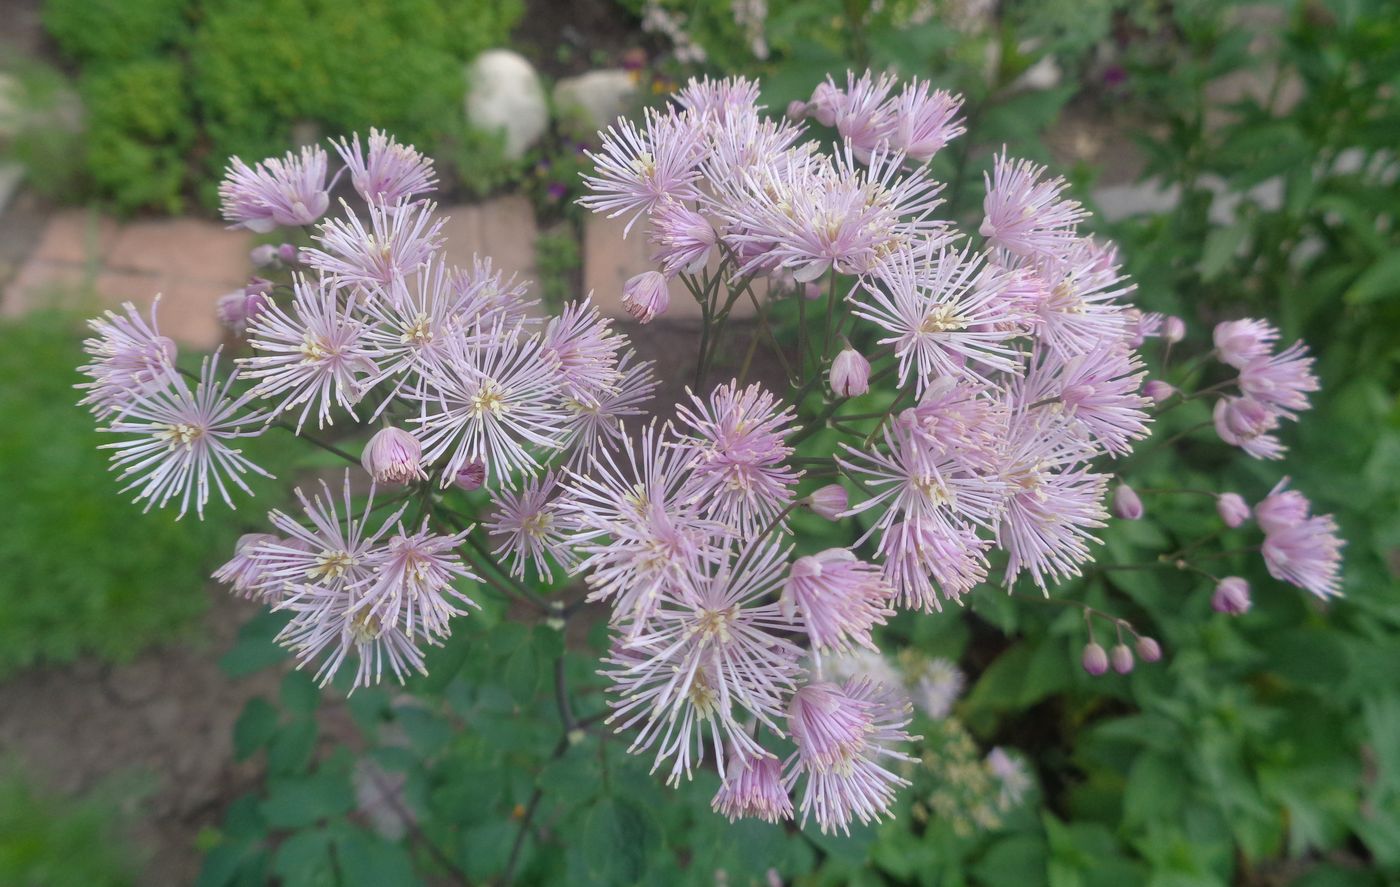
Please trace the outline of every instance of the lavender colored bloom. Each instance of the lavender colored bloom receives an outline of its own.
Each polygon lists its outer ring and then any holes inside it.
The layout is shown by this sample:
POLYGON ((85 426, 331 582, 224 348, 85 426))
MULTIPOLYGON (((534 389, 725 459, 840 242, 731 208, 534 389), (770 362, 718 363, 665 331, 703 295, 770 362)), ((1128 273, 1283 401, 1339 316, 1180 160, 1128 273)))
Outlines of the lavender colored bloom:
POLYGON ((231 158, 219 190, 222 215, 235 226, 259 233, 266 233, 278 226, 309 225, 324 215, 329 205, 329 196, 326 184, 327 154, 322 148, 314 146, 303 148, 299 156, 289 152, 282 158, 269 158, 250 168, 238 157, 231 158))
POLYGON ((882 577, 879 568, 859 560, 847 549, 834 548, 794 561, 782 594, 781 605, 788 618, 793 619, 800 614, 813 648, 817 650, 845 650, 853 643, 875 650, 870 631, 894 613, 887 607, 893 591, 882 577))
POLYGON ((807 506, 816 514, 828 520, 837 520, 848 509, 848 495, 845 489, 839 484, 833 483, 824 486, 812 492, 806 499, 807 506))
POLYGON ((1303 519, 1290 525, 1267 530, 1262 549, 1263 558, 1271 576, 1304 589, 1322 599, 1341 595, 1341 549, 1344 544, 1337 534, 1337 526, 1330 514, 1303 519))
POLYGON ((422 469, 422 446, 415 436, 404 430, 390 426, 382 429, 372 436, 362 452, 361 465, 376 483, 407 484, 415 480, 426 479, 427 475, 422 469))
POLYGON ((1215 403, 1213 414, 1214 427, 1217 433, 1225 443, 1239 447, 1254 458, 1276 460, 1282 458, 1285 449, 1273 432, 1279 425, 1278 414, 1252 398, 1223 397, 1215 403))
POLYGON ((1314 359, 1307 355, 1307 350, 1302 342, 1297 342, 1279 354, 1254 358, 1240 368, 1239 379, 1240 390, 1247 396, 1290 418, 1296 418, 1296 413, 1309 409, 1307 393, 1319 390, 1320 385, 1312 370, 1314 359))
POLYGON ((1290 479, 1284 476, 1256 507, 1255 514, 1260 527, 1267 534, 1277 532, 1293 526, 1307 519, 1311 511, 1311 504, 1305 495, 1298 491, 1287 489, 1290 479))
POLYGON ((231 508, 235 508, 229 489, 229 482, 249 495, 253 493, 242 478, 249 471, 272 478, 229 443, 235 439, 259 436, 263 430, 264 415, 244 412, 253 398, 251 391, 235 397, 231 392, 238 375, 232 372, 222 383, 217 379, 218 353, 202 362, 199 380, 194 389, 172 368, 166 369, 163 384, 150 386, 132 399, 103 431, 130 437, 100 447, 112 450, 111 468, 119 471, 118 481, 131 481, 122 492, 139 488, 135 501, 162 508, 178 497, 181 518, 193 503, 200 518, 213 488, 231 508))
POLYGON ((1079 241, 1060 258, 1040 261, 1033 276, 1037 291, 1031 302, 1031 317, 1034 333, 1047 345, 1066 359, 1102 348, 1108 342, 1131 340, 1128 318, 1120 300, 1135 287, 1127 283, 1116 264, 1105 263, 1093 244, 1087 241, 1079 241))
POLYGON ((608 218, 631 215, 624 230, 624 237, 641 214, 651 212, 664 200, 682 202, 697 199, 698 164, 703 150, 703 128, 694 114, 660 113, 648 110, 642 130, 630 121, 621 119, 606 131, 600 154, 587 153, 596 166, 596 175, 584 175, 584 180, 593 193, 581 199, 580 204, 594 212, 607 214, 608 218))
POLYGON ((473 311, 452 270, 441 262, 429 262, 414 278, 413 285, 399 277, 387 286, 369 288, 361 310, 365 325, 362 337, 364 352, 377 366, 377 371, 360 384, 365 391, 386 380, 395 382, 371 417, 376 418, 399 394, 404 387, 421 384, 422 372, 448 339, 475 335, 477 330, 465 320, 473 311))
POLYGON ((368 228, 346 205, 344 217, 323 223, 314 238, 322 247, 302 250, 301 260, 307 265, 346 284, 357 284, 368 287, 390 285, 397 279, 414 274, 438 252, 443 242, 441 231, 446 219, 435 219, 436 204, 426 201, 408 203, 402 202, 391 206, 371 203, 368 208, 368 228))
POLYGON ((157 295, 151 304, 149 324, 144 320, 130 301, 122 304, 124 316, 109 310, 102 317, 89 320, 88 325, 97 335, 83 341, 83 350, 92 359, 79 370, 91 380, 76 387, 87 392, 79 403, 87 406, 100 418, 123 408, 152 389, 164 386, 173 371, 177 348, 173 340, 159 333, 157 313, 161 297, 157 295))
POLYGON ((681 273, 696 275, 707 265, 718 244, 718 235, 710 221, 700 214, 680 203, 672 200, 658 202, 651 213, 652 228, 650 239, 658 248, 651 258, 662 265, 666 278, 672 278, 681 273))
POLYGON ((349 589, 357 599, 354 608, 368 630, 377 624, 382 632, 401 629, 411 641, 417 634, 428 638, 448 636, 450 618, 465 613, 451 602, 458 601, 468 607, 478 606, 468 596, 454 587, 453 583, 462 580, 480 582, 481 578, 465 566, 456 551, 463 543, 469 531, 447 536, 431 533, 426 518, 417 533, 408 533, 400 523, 395 535, 369 555, 368 560, 372 575, 349 589))
POLYGON ((1032 784, 1031 778, 1022 763, 1011 756, 1000 747, 993 747, 984 761, 988 771, 998 783, 998 803, 1003 810, 1019 805, 1032 784))
POLYGON ((1232 615, 1239 615, 1248 611, 1251 606, 1250 589, 1248 583, 1242 578, 1233 576, 1220 580, 1212 596, 1211 605, 1215 611, 1232 615))
POLYGON ((706 733, 712 739, 719 773, 726 778, 734 764, 764 752, 741 723, 750 716, 779 736, 784 734, 778 723, 786 695, 793 690, 800 650, 780 635, 793 627, 774 602, 764 603, 782 584, 786 551, 770 545, 729 552, 725 559, 687 574, 685 593, 664 593, 643 630, 631 637, 609 660, 613 711, 607 720, 620 730, 641 727, 629 750, 635 753, 657 746, 656 767, 673 758, 667 781, 673 784, 690 775, 695 762, 703 758, 706 733))
POLYGON ((539 451, 559 450, 564 444, 563 414, 559 407, 559 362, 555 354, 545 349, 538 336, 526 337, 520 329, 495 327, 470 338, 464 335, 450 336, 442 348, 435 350, 423 368, 421 381, 407 388, 406 397, 419 403, 419 416, 410 420, 417 424, 428 464, 447 457, 442 473, 442 487, 452 483, 459 470, 470 462, 484 462, 496 481, 507 485, 516 470, 532 473, 541 466, 539 451))
POLYGON ((634 319, 643 324, 648 323, 660 314, 664 314, 669 306, 669 290, 665 276, 656 271, 646 271, 632 277, 625 283, 621 299, 623 306, 634 319))
POLYGON ((1061 177, 1042 181, 1046 168, 1027 161, 1011 161, 1004 152, 996 157, 992 174, 986 177, 987 194, 984 200, 985 217, 978 231, 991 246, 1021 257, 1056 256, 1064 254, 1076 238, 1076 227, 1087 215, 1078 202, 1061 198, 1067 184, 1061 177))
POLYGON ((821 682, 807 685, 794 693, 788 721, 798 751, 788 760, 787 786, 790 790, 802 776, 806 777, 800 808, 804 821, 813 814, 823 832, 839 830, 848 833, 853 818, 867 824, 890 812, 896 788, 909 783, 886 766, 883 760, 913 761, 895 746, 913 740, 905 729, 910 720, 908 703, 901 703, 885 688, 858 676, 839 686, 821 682))
POLYGON ((472 269, 454 269, 448 272, 451 284, 457 293, 458 318, 463 328, 478 327, 485 329, 498 324, 504 327, 522 326, 528 328, 538 322, 533 310, 539 305, 539 299, 530 299, 525 285, 517 281, 516 277, 504 278, 503 273, 493 268, 492 259, 473 256, 472 269))
POLYGON ((962 98, 941 90, 930 91, 930 84, 915 80, 905 85, 892 110, 896 125, 890 139, 893 147, 919 163, 926 163, 951 140, 965 133, 965 126, 956 117, 962 105, 962 98))
POLYGON ((916 516, 904 522, 893 524, 882 536, 879 547, 886 575, 901 606, 926 612, 941 611, 940 590, 942 599, 961 604, 962 596, 986 579, 988 567, 985 552, 990 543, 965 526, 949 525, 916 516))
POLYGON ((486 526, 492 536, 501 540, 494 553, 510 564, 511 575, 524 579, 526 563, 530 564, 545 582, 554 582, 552 563, 558 563, 570 571, 576 562, 566 542, 572 528, 569 516, 561 507, 558 495, 559 487, 554 472, 549 471, 542 477, 526 482, 518 493, 508 490, 498 490, 494 496, 494 511, 486 526))
POLYGON ((712 809, 728 818, 731 823, 740 818, 753 818, 772 823, 793 819, 793 808, 789 795, 783 784, 780 761, 770 753, 758 754, 741 753, 733 753, 725 778, 711 802, 712 809))
POLYGON ((544 333, 541 345, 542 354, 551 356, 557 361, 560 389, 564 396, 581 401, 591 400, 611 389, 618 382, 617 353, 624 343, 590 299, 568 304, 557 317, 551 319, 544 333))
POLYGON ((396 139, 380 130, 371 128, 369 137, 367 155, 362 149, 358 133, 354 134, 351 141, 341 139, 335 146, 350 173, 351 181, 355 189, 368 203, 391 206, 417 194, 434 190, 437 181, 433 169, 433 161, 411 146, 398 143, 396 139))
POLYGON ((1008 342, 1021 334, 1017 314, 1008 304, 1002 289, 1009 279, 994 268, 984 264, 980 256, 948 249, 937 253, 919 254, 904 250, 880 266, 875 275, 862 281, 864 298, 853 300, 852 313, 876 324, 889 335, 878 340, 880 344, 895 346, 901 386, 910 384, 910 376, 919 394, 940 377, 950 376, 985 382, 985 373, 997 371, 1012 373, 1019 372, 1019 354, 1008 342))
POLYGON ((782 464, 794 452, 783 440, 792 430, 793 412, 790 407, 780 410, 777 398, 756 383, 741 390, 735 380, 714 389, 707 402, 691 394, 691 406, 677 406, 679 421, 688 432, 694 454, 687 494, 703 502, 705 514, 745 534, 756 531, 774 519, 791 501, 799 473, 782 464))
POLYGON ((869 389, 870 363, 854 348, 848 346, 837 354, 833 360, 829 371, 828 382, 833 392, 842 397, 852 397, 866 394, 869 389))
POLYGON ((1238 369, 1243 369, 1250 361, 1266 356, 1280 333, 1275 327, 1265 321, 1250 319, 1220 322, 1213 330, 1213 340, 1217 355, 1221 361, 1238 369))
POLYGON ((1248 521, 1251 515, 1251 509, 1244 499, 1238 493, 1223 493, 1217 497, 1216 505, 1218 514, 1227 527, 1236 528, 1248 521))
POLYGON ((1125 456, 1130 450, 1131 441, 1145 437, 1148 432, 1147 399, 1139 391, 1144 374, 1140 360, 1116 343, 1111 343, 1064 361, 1056 351, 1048 350, 1033 363, 1020 396, 1027 407, 1046 400, 1057 399, 1060 408, 1108 452, 1125 456))
POLYGON ((847 87, 839 103, 834 106, 834 124, 839 134, 848 141, 856 158, 863 163, 869 163, 877 149, 888 148, 898 126, 894 108, 887 101, 896 81, 892 75, 885 73, 876 78, 868 71, 858 78, 850 71, 847 76, 847 87))
POLYGON ((950 714, 955 703, 965 688, 967 678, 954 662, 944 657, 936 657, 924 663, 915 685, 914 702, 933 720, 942 720, 950 714))
POLYGON ((829 76, 828 79, 820 83, 815 87, 807 106, 807 113, 823 126, 831 127, 835 125, 836 120, 846 100, 846 94, 836 86, 829 76))
POLYGON ((617 382, 592 396, 579 399, 565 397, 563 406, 568 416, 566 426, 573 449, 569 462, 576 465, 588 461, 602 446, 615 447, 624 440, 623 420, 643 415, 643 405, 650 400, 659 384, 654 375, 652 361, 637 361, 635 352, 628 350, 616 362, 617 382))
POLYGON ((757 105, 760 94, 760 84, 756 81, 740 76, 715 79, 706 76, 700 79, 691 77, 685 86, 673 96, 674 101, 681 107, 699 118, 707 118, 723 126, 732 116, 753 113, 763 108, 757 105))
POLYGON ((221 297, 216 304, 216 315, 221 325, 238 337, 244 335, 250 323, 263 313, 272 301, 267 294, 260 292, 249 292, 245 289, 231 292, 221 297))
POLYGON ((257 381, 254 392, 263 398, 282 398, 272 412, 275 416, 302 404, 295 428, 299 431, 312 411, 316 411, 319 428, 330 422, 331 404, 338 404, 354 417, 354 407, 363 394, 362 378, 373 375, 377 367, 366 351, 363 340, 364 323, 357 318, 356 300, 352 294, 342 301, 340 293, 324 279, 309 280, 302 275, 295 276, 291 315, 275 302, 253 320, 247 339, 257 356, 239 360, 246 376, 257 381))
POLYGON ((373 489, 360 518, 355 518, 350 489, 350 472, 346 469, 342 489, 343 515, 326 481, 320 481, 320 492, 308 499, 298 487, 295 491, 308 527, 292 516, 279 510, 270 511, 269 520, 282 536, 276 540, 256 546, 253 553, 265 561, 264 582, 273 588, 283 590, 308 582, 335 591, 343 591, 371 577, 373 572, 371 556, 380 537, 387 532, 406 506, 401 506, 373 533, 367 532, 373 497, 373 489))
POLYGON ((1160 405, 1177 393, 1177 388, 1159 379, 1152 379, 1145 382, 1142 389, 1143 394, 1155 404, 1160 405))
POLYGON ((244 597, 252 598, 260 596, 264 589, 265 561, 256 553, 259 546, 279 541, 277 536, 265 533, 252 533, 242 535, 236 543, 234 557, 220 567, 212 576, 215 580, 230 585, 232 591, 244 597))

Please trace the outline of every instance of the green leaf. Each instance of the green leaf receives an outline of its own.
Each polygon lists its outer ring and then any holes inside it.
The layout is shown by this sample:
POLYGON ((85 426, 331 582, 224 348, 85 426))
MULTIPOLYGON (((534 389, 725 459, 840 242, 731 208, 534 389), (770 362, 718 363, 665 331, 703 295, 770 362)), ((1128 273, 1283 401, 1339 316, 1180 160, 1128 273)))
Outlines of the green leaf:
POLYGON ((281 780, 272 784, 269 795, 259 808, 269 825, 275 828, 302 828, 347 812, 354 807, 354 793, 347 775, 334 769, 324 767, 315 774, 305 777, 281 780))
POLYGON ((1174 820, 1184 795, 1183 766, 1180 760, 1148 750, 1135 757, 1123 794, 1123 824, 1133 827, 1141 827, 1156 822, 1174 820))
POLYGON ((317 726, 314 720, 307 718, 293 721, 279 728, 268 746, 268 755, 267 759, 269 772, 275 775, 288 775, 304 772, 309 765, 314 752, 317 738, 317 726))
POLYGON ((1396 251, 1382 257, 1360 274, 1343 295, 1343 300, 1350 305, 1367 304, 1395 294, 1400 293, 1400 251, 1396 251))
POLYGON ((280 689, 280 700, 284 708, 296 715, 310 715, 315 712, 320 700, 320 691, 315 682, 307 673, 298 670, 290 672, 283 678, 280 689))
POLYGON ((336 852, 342 877, 341 887, 418 887, 424 882, 415 875, 411 856, 403 846, 389 842, 359 830, 351 829, 336 839, 336 852))
POLYGON ((1017 885, 1021 887, 1040 887, 1047 884, 1046 866, 1047 848, 1044 840, 1037 835, 1011 835, 995 842, 973 867, 973 874, 988 885, 1017 885))
POLYGON ((279 718, 277 710, 263 697, 253 697, 247 702, 234 727, 233 741, 235 757, 239 760, 247 759, 259 748, 266 744, 276 732, 279 718))
POLYGON ((601 800, 587 815, 581 836, 584 863, 589 873, 595 880, 611 884, 639 883, 646 873, 652 850, 659 844, 660 835, 654 819, 625 799, 609 797, 601 800))
POLYGON ((287 654, 275 643, 274 638, 286 623, 288 618, 287 614, 268 611, 257 615, 240 629, 237 644, 219 660, 220 667, 229 677, 236 678, 244 677, 283 661, 287 654))
POLYGON ((1209 282, 1215 280, 1227 267, 1243 244, 1249 232, 1249 226, 1242 221, 1229 226, 1213 229, 1206 237, 1198 270, 1203 281, 1209 282))
POLYGON ((286 885, 298 887, 335 887, 336 882, 334 865, 330 854, 331 844, 330 836, 322 829, 296 833, 282 843, 273 855, 272 869, 286 885))

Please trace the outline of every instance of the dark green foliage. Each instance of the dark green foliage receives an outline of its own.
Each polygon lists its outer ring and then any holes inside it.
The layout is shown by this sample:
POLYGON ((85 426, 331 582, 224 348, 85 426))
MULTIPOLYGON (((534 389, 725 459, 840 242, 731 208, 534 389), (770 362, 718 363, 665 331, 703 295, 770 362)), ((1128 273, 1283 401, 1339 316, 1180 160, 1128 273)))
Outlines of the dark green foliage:
POLYGON ((66 0, 48 4, 45 20, 66 53, 82 64, 81 90, 89 106, 87 165, 90 186, 120 210, 155 209, 172 212, 192 189, 210 206, 229 155, 239 155, 250 164, 283 151, 297 138, 334 137, 378 126, 438 157, 443 181, 462 180, 479 193, 492 190, 513 173, 484 136, 471 132, 464 117, 465 63, 483 49, 501 43, 522 10, 519 0, 189 0, 157 3, 98 3, 66 0), (142 39, 108 40, 127 29, 139 31, 142 39), (96 28, 102 37, 85 37, 96 28))
POLYGON ((130 847, 117 832, 118 810, 110 791, 100 791, 95 797, 76 800, 63 799, 39 790, 10 765, 0 777, 0 883, 22 887, 131 887, 136 884, 135 864, 130 847))
MULTIPOLYGON (((44 315, 0 326, 0 463, 0 501, 0 557, 7 566, 0 573, 0 675, 37 662, 64 662, 84 653, 126 659, 153 643, 177 638, 205 607, 204 585, 210 570, 225 558, 245 520, 254 520, 266 503, 246 501, 239 513, 215 506, 203 524, 192 515, 177 523, 169 510, 144 514, 121 493, 99 446, 115 438, 97 432, 78 402, 79 325, 64 316, 44 315)), ((279 467, 266 461, 274 447, 248 447, 256 461, 278 474, 279 467)), ((270 481, 253 486, 265 494, 278 488, 270 481)))

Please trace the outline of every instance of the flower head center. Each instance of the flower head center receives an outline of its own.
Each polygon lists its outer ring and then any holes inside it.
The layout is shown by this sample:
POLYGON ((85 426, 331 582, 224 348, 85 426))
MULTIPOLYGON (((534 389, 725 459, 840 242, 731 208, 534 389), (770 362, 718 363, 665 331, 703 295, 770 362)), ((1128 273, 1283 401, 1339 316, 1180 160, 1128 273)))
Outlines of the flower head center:
POLYGON ((316 557, 316 565, 307 571, 308 578, 315 579, 319 578, 338 579, 343 578, 347 572, 358 564, 358 558, 344 550, 324 550, 316 557))
POLYGON ((201 426, 185 423, 175 423, 165 426, 156 436, 167 443, 169 449, 174 450, 181 447, 189 449, 203 436, 204 430, 201 426))
POLYGON ((471 397, 470 404, 470 411, 473 417, 480 418, 488 414, 494 417, 499 417, 506 412, 507 406, 505 396, 498 384, 492 380, 485 380, 471 397))

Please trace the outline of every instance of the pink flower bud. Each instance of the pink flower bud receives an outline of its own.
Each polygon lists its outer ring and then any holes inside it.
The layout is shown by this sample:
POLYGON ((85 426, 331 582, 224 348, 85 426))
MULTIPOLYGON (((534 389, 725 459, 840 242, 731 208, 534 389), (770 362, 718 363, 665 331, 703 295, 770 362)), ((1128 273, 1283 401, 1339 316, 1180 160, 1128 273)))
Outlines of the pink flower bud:
POLYGON ((1300 491, 1284 489, 1290 480, 1285 476, 1255 508, 1254 515, 1261 529, 1267 534, 1274 534, 1294 526, 1307 519, 1310 513, 1310 502, 1300 491))
POLYGON ((1247 521, 1251 515, 1251 509, 1244 499, 1238 494, 1231 492, 1218 495, 1216 506, 1219 515, 1227 527, 1234 528, 1238 527, 1247 521))
POLYGON ((1114 492, 1112 504, 1114 514, 1121 519, 1132 520, 1139 520, 1144 515, 1144 508, 1140 498, 1133 489, 1126 484, 1120 483, 1114 492))
POLYGON ((851 397, 865 394, 869 389, 870 364, 860 353, 848 346, 838 353, 832 363, 829 373, 829 383, 833 392, 842 397, 851 397))
POLYGON ((409 432, 393 427, 386 427, 376 433, 365 446, 362 455, 362 467, 378 483, 406 484, 413 480, 427 478, 421 467, 422 448, 420 442, 409 432))
POLYGON ((1144 395, 1149 398, 1156 404, 1161 404, 1176 393, 1175 387, 1161 380, 1154 379, 1146 382, 1142 389, 1144 395))
POLYGON ((1213 329, 1213 339, 1217 355, 1221 361, 1238 369, 1244 367, 1249 361, 1268 353, 1279 334, 1276 328, 1264 321, 1248 319, 1221 322, 1213 329))
POLYGON ((1087 673, 1093 676, 1099 676, 1105 673, 1109 666, 1108 656, 1104 648, 1097 643, 1092 641, 1084 647, 1082 657, 1082 666, 1087 673))
POLYGON ((283 243, 277 249, 277 255, 281 262, 286 265, 292 265, 297 263, 299 254, 298 248, 293 243, 283 243))
POLYGON ((478 489, 484 484, 486 475, 486 465, 480 461, 474 461, 466 464, 455 473, 453 480, 454 485, 463 490, 470 491, 478 489))
POLYGON ((824 293, 820 284, 808 282, 804 284, 801 293, 802 297, 810 301, 818 301, 824 297, 824 293))
POLYGON ((244 293, 249 296, 258 295, 266 295, 272 291, 273 285, 271 281, 257 276, 251 278, 244 288, 244 293))
POLYGON ((1251 606, 1250 591, 1248 583, 1242 578, 1232 576, 1221 580, 1218 584, 1212 597, 1212 608, 1218 612, 1234 615, 1239 615, 1248 611, 1251 606))
POLYGON ((1113 647, 1110 655, 1112 666, 1117 673, 1125 675, 1131 672, 1134 666, 1134 659, 1132 651, 1126 644, 1120 643, 1113 647))
POLYGON ((788 119, 796 121, 805 118, 807 111, 807 104, 799 100, 792 100, 788 106, 786 112, 788 119))
POLYGON ((839 484, 834 483, 822 487, 810 494, 807 498, 808 507, 816 514, 828 520, 836 520, 848 507, 848 496, 846 490, 839 484))
POLYGON ((250 260, 253 265, 260 268, 272 265, 278 258, 278 246, 271 244, 263 244, 253 248, 250 252, 250 260))
POLYGON ((245 290, 239 290, 223 295, 216 304, 216 316, 220 324, 236 335, 243 335, 249 324, 265 311, 271 297, 261 293, 248 294, 245 290))
POLYGON ((645 271, 631 278, 625 283, 621 302, 631 316, 641 323, 648 323, 658 315, 665 313, 669 305, 669 291, 666 279, 659 271, 645 271))
POLYGON ((1161 334, 1162 338, 1169 343, 1176 343, 1181 341, 1185 338, 1186 328, 1184 321, 1180 317, 1174 316, 1168 316, 1164 319, 1161 334))
POLYGON ((1138 636, 1136 643, 1137 656, 1145 662, 1150 663, 1155 663, 1161 659, 1162 653, 1160 646, 1156 640, 1147 636, 1138 636))

